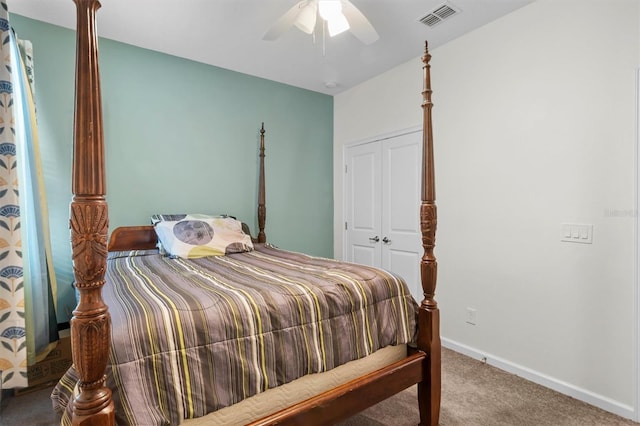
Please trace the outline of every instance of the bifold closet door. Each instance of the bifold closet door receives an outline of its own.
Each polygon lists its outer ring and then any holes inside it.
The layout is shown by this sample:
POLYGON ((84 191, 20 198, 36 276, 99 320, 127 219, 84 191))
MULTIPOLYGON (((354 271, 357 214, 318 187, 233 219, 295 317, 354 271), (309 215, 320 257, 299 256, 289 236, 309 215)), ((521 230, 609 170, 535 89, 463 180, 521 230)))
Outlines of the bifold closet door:
POLYGON ((351 147, 347 150, 347 159, 345 171, 346 177, 346 220, 345 224, 346 236, 346 261, 373 266, 381 266, 381 208, 382 194, 380 190, 382 183, 381 156, 380 144, 375 142, 351 147))
POLYGON ((384 174, 382 181, 382 228, 381 267, 398 274, 404 278, 416 300, 421 301, 423 297, 420 281, 419 268, 420 260, 423 251, 421 242, 420 223, 420 200, 422 137, 422 132, 415 132, 382 141, 382 169, 384 174))
POLYGON ((345 260, 368 265, 381 267, 398 274, 406 280, 413 294, 420 301, 422 297, 419 281, 419 260, 422 255, 419 221, 421 158, 422 132, 414 132, 394 137, 351 147, 346 150, 345 185, 346 220, 345 225, 345 260))

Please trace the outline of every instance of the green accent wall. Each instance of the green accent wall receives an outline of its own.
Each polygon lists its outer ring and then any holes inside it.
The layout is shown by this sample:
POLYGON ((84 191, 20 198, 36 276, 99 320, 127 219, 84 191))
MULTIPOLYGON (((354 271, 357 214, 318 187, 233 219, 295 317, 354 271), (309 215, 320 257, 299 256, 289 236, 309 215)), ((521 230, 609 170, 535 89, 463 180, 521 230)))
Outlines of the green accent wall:
MULTIPOLYGON (((107 197, 110 215, 110 230, 118 226, 148 224, 150 215, 156 213, 209 213, 230 214, 248 223, 256 235, 259 129, 263 121, 266 129, 267 241, 282 248, 328 257, 333 256, 333 97, 326 95, 101 38, 99 48, 107 170, 107 197)), ((48 199, 53 255, 58 284, 58 321, 67 322, 75 305, 68 223, 69 205, 71 198, 71 161, 73 141, 75 31, 11 14, 11 23, 20 38, 32 40, 34 50, 37 112, 44 173, 48 199)))

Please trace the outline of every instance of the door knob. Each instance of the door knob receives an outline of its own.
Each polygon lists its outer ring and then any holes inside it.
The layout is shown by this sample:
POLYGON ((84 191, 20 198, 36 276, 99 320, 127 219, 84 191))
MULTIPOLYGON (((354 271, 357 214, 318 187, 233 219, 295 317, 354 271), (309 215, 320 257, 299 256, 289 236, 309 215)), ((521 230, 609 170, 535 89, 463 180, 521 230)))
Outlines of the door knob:
POLYGON ((369 238, 369 241, 372 242, 379 242, 380 240, 378 236, 376 236, 372 238, 369 238))
POLYGON ((387 244, 391 243, 391 240, 389 239, 385 236, 382 241, 383 241, 383 243, 387 244))

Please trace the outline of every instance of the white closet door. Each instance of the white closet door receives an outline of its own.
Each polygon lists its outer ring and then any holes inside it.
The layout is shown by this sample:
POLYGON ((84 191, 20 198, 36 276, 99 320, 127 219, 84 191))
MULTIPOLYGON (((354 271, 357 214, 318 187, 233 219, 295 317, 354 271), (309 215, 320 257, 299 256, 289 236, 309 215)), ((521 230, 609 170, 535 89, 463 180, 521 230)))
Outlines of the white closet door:
POLYGON ((380 208, 382 195, 380 191, 382 174, 380 169, 381 165, 380 156, 380 145, 376 143, 369 143, 348 148, 346 158, 346 192, 347 196, 346 205, 346 243, 345 260, 352 262, 373 266, 380 266, 381 258, 381 212, 380 208))
POLYGON ((345 195, 346 216, 345 233, 345 260, 362 264, 380 267, 392 271, 405 279, 414 297, 419 301, 423 298, 420 281, 419 264, 423 252, 421 241, 419 217, 420 199, 422 135, 420 131, 410 133, 347 148, 345 155, 346 160, 345 195))
POLYGON ((384 174, 382 182, 382 267, 400 275, 405 279, 414 297, 419 301, 423 298, 419 272, 419 263, 423 252, 421 240, 419 212, 420 208, 422 132, 414 132, 382 141, 382 169, 384 174))

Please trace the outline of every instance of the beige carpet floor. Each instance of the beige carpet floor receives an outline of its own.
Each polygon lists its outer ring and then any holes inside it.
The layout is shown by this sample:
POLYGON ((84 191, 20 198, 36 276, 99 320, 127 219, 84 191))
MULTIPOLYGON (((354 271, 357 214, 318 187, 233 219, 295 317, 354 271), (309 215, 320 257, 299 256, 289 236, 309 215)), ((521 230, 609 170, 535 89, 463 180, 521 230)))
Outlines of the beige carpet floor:
MULTIPOLYGON (((519 377, 450 350, 443 349, 442 383, 442 396, 440 422, 441 426, 617 426, 638 426, 638 424, 531 382, 519 377)), ((416 402, 416 387, 414 386, 393 397, 374 406, 354 417, 342 422, 340 426, 394 426, 417 425, 419 418, 416 402)))
MULTIPOLYGON (((440 426, 638 426, 638 424, 558 393, 455 352, 443 349, 443 382, 440 426)), ((49 396, 51 389, 46 388, 16 397, 6 393, 0 406, 0 425, 13 426, 49 426, 58 424, 57 418, 52 411, 49 396)), ((414 386, 339 424, 339 426, 394 426, 417 425, 419 421, 416 398, 416 390, 414 386)))

